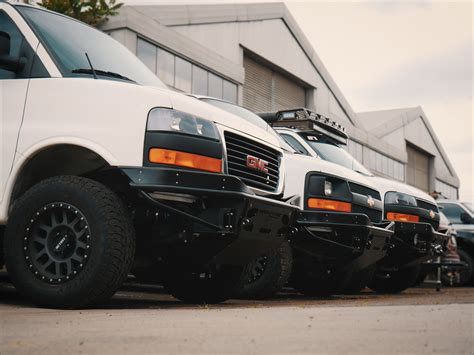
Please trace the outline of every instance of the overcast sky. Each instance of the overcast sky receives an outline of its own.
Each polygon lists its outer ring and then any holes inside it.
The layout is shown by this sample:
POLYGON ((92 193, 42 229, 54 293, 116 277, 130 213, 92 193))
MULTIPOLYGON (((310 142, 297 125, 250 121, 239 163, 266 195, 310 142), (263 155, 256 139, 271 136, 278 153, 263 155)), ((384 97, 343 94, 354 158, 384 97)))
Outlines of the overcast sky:
POLYGON ((422 106, 461 180, 460 199, 474 201, 473 176, 473 138, 474 134, 472 93, 473 53, 472 22, 473 9, 471 2, 331 2, 288 3, 289 8, 347 99, 356 112, 403 107, 422 106))
MULTIPOLYGON (((356 1, 284 1, 351 105, 356 112, 405 107, 421 106, 427 115, 461 180, 460 198, 464 200, 474 201, 473 175, 473 126, 472 79, 473 31, 472 26, 473 6, 470 1, 458 2, 436 2, 420 1, 416 2, 388 1, 364 2, 356 1)), ((128 4, 177 3, 210 3, 259 2, 244 0, 227 1, 175 0, 124 0, 128 4)))

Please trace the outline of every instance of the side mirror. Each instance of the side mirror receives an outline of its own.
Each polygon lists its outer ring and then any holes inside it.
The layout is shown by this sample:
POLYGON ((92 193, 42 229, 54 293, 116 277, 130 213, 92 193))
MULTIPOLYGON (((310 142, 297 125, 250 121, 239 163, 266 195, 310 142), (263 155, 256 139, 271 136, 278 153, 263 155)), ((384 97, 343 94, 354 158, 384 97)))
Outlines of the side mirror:
POLYGON ((472 224, 472 222, 473 222, 471 217, 468 213, 464 212, 462 212, 460 216, 461 221, 465 224, 472 224))
POLYGON ((10 44, 11 40, 9 34, 0 30, 0 69, 10 71, 16 73, 22 70, 26 63, 26 58, 20 57, 10 56, 10 44))

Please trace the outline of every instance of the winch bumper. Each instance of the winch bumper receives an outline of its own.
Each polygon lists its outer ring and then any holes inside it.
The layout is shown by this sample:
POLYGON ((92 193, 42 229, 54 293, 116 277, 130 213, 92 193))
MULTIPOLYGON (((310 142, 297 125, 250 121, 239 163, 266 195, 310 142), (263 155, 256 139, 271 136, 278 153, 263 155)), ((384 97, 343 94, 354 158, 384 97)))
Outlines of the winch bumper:
POLYGON ((165 167, 155 167, 151 168, 121 168, 122 172, 128 177, 130 186, 138 191, 144 202, 150 204, 157 210, 180 216, 192 228, 187 234, 163 242, 167 251, 165 257, 170 261, 194 270, 210 264, 227 265, 245 265, 257 257, 280 245, 292 224, 297 208, 285 203, 265 197, 258 196, 239 179, 231 175, 209 173, 198 171, 165 167))
POLYGON ((373 225, 366 214, 311 211, 299 212, 296 219, 297 232, 293 233, 291 240, 292 247, 301 252, 315 257, 331 268, 348 269, 355 271, 361 270, 384 258, 390 245, 390 240, 393 233, 391 223, 373 225))
POLYGON ((381 264, 385 267, 404 268, 414 266, 442 255, 445 251, 449 236, 435 231, 429 223, 394 222, 394 234, 392 238, 392 246, 381 264))

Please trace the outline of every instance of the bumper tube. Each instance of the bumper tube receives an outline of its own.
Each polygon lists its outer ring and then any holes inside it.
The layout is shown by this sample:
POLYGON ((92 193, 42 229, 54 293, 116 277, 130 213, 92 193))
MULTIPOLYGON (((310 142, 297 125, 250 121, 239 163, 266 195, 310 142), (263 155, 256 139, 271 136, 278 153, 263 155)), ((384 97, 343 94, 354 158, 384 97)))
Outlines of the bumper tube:
POLYGON ((291 246, 299 251, 317 258, 331 267, 356 271, 363 269, 374 264, 385 256, 389 247, 392 234, 392 223, 373 225, 366 214, 311 211, 305 211, 298 214, 296 219, 297 231, 291 238, 291 246))
POLYGON ((387 256, 383 261, 383 265, 389 267, 402 268, 414 266, 442 255, 445 250, 447 242, 449 237, 445 234, 436 232, 430 224, 426 223, 395 222, 394 227, 394 234, 392 238, 392 246, 389 251, 387 256))
POLYGON ((280 245, 292 224, 297 208, 279 201, 255 195, 241 180, 233 176, 166 167, 140 168, 125 168, 120 169, 128 177, 130 186, 139 191, 146 202, 161 210, 178 215, 192 223, 193 241, 173 241, 173 247, 179 257, 181 263, 185 263, 194 268, 211 264, 230 265, 244 265, 271 249, 280 245), (186 211, 169 201, 176 197, 200 202, 205 208, 198 211, 186 211))

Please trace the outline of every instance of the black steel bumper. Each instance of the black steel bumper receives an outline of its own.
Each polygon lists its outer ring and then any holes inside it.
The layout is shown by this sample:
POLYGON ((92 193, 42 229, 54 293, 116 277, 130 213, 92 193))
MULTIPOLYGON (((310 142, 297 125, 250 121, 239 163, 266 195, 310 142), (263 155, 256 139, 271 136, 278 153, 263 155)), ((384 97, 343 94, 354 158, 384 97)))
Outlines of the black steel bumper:
POLYGON ((174 253, 168 257, 179 259, 181 264, 185 263, 192 267, 198 267, 209 264, 244 265, 281 243, 293 222, 297 208, 285 203, 256 195, 239 179, 234 176, 167 167, 155 167, 151 168, 121 168, 122 172, 128 177, 130 186, 138 190, 143 199, 157 209, 180 216, 191 225, 191 236, 170 241, 174 253), (170 200, 176 199, 189 201, 187 203, 177 203, 170 200))
POLYGON ((329 266, 335 268, 349 268, 354 271, 360 270, 374 264, 385 256, 390 245, 390 240, 393 233, 391 229, 391 223, 373 225, 366 214, 311 211, 299 212, 296 219, 297 231, 291 236, 291 246, 300 252, 316 257, 329 266))
POLYGON ((444 234, 436 232, 430 224, 426 223, 395 222, 394 227, 394 234, 392 238, 392 245, 386 257, 382 262, 383 266, 388 267, 401 268, 413 266, 442 255, 445 251, 446 245, 449 237, 444 234))

